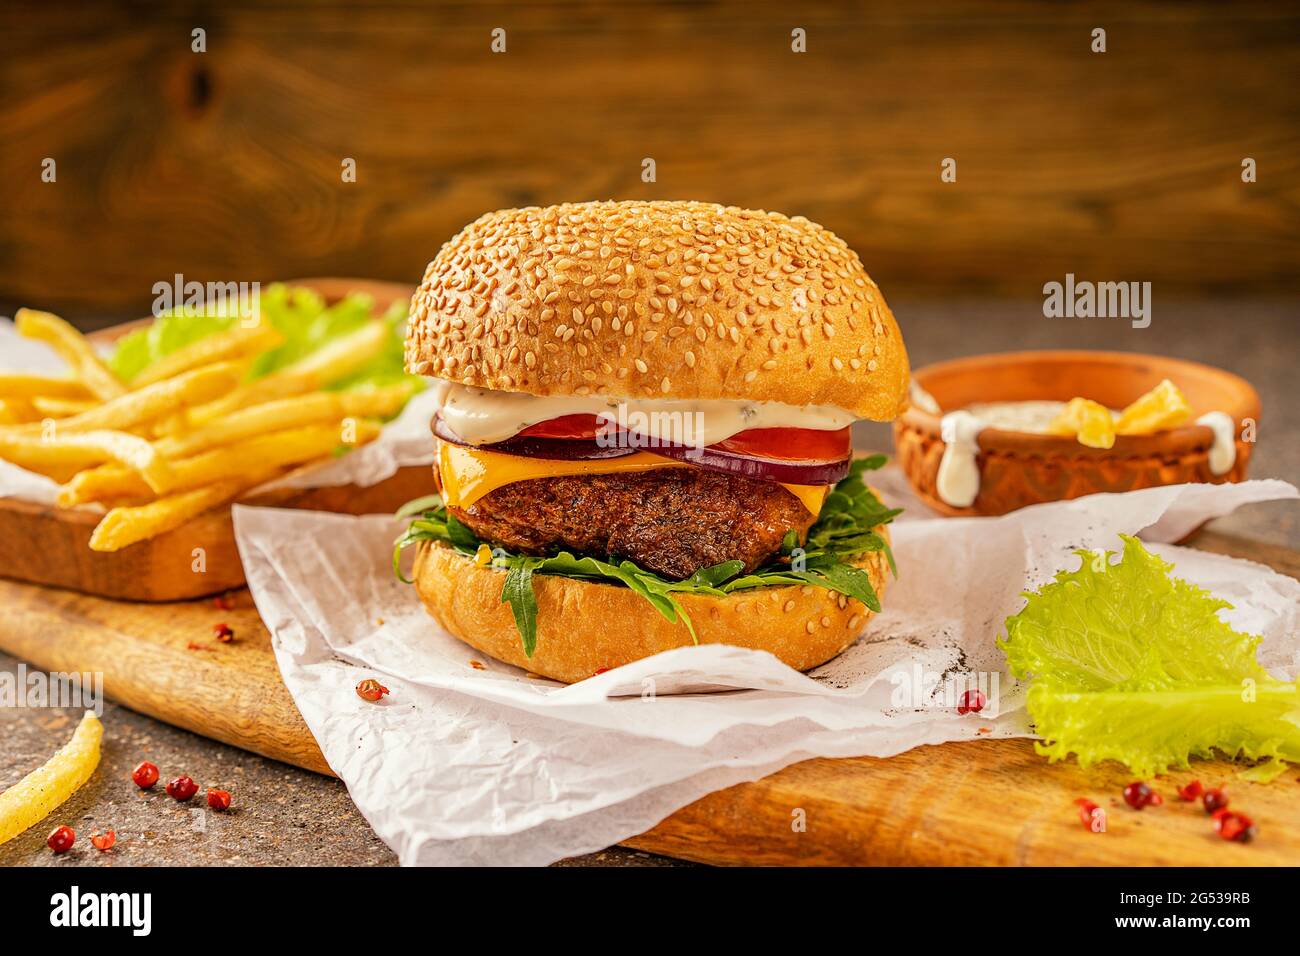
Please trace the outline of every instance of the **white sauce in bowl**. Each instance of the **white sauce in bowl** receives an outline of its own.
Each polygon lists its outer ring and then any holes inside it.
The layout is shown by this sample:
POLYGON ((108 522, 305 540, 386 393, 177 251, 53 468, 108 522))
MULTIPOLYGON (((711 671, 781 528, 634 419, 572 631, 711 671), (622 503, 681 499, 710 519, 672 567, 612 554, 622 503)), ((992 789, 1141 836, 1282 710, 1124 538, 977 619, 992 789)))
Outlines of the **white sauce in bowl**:
MULTIPOLYGON (((977 460, 979 432, 986 428, 1034 434, 1050 434, 1050 425, 1066 406, 1065 402, 1051 401, 974 403, 966 408, 943 415, 940 424, 941 437, 945 445, 936 480, 936 493, 941 500, 952 507, 964 508, 972 505, 979 492, 980 476, 977 460)), ((1207 455, 1211 472, 1216 476, 1226 474, 1236 462, 1235 423, 1227 413, 1215 411, 1201 416, 1195 423, 1211 428, 1215 438, 1207 455)), ((1112 409, 1112 416, 1119 415, 1112 409)))
POLYGON ((1030 401, 976 403, 966 407, 966 411, 980 419, 986 426, 1003 430, 1048 435, 1051 424, 1067 406, 1063 401, 1030 401))

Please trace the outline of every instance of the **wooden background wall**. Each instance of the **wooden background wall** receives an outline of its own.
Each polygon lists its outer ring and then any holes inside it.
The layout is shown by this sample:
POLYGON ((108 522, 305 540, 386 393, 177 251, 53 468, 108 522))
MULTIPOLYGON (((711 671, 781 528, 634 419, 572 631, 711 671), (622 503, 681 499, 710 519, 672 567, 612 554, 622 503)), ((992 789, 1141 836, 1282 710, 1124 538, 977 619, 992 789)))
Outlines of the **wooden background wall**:
POLYGON ((242 280, 334 273, 413 281, 444 239, 482 211, 503 206, 596 198, 700 198, 803 214, 830 226, 858 249, 872 274, 892 294, 1039 296, 1042 283, 1071 271, 1081 278, 1151 280, 1162 293, 1296 292, 1300 275, 1300 8, 1285 3, 1045 3, 782 4, 726 0, 670 3, 270 2, 80 4, 50 1, 6 4, 0 19, 0 305, 37 304, 83 315, 135 315, 147 310, 153 283, 180 271, 189 279, 242 280), (1239 166, 1246 155, 1258 160, 1259 182, 1243 185, 1239 166), (508 53, 490 53, 490 30, 507 28, 508 53), (1108 53, 1089 52, 1094 26, 1108 29, 1108 53), (807 29, 808 53, 790 53, 790 30, 807 29), (958 183, 940 183, 939 163, 958 159, 958 183), (193 27, 207 28, 207 54, 189 51, 193 27), (39 181, 44 157, 57 159, 57 184, 39 181), (341 183, 342 158, 356 158, 358 182, 341 183), (642 157, 657 161, 657 183, 640 182, 642 157))

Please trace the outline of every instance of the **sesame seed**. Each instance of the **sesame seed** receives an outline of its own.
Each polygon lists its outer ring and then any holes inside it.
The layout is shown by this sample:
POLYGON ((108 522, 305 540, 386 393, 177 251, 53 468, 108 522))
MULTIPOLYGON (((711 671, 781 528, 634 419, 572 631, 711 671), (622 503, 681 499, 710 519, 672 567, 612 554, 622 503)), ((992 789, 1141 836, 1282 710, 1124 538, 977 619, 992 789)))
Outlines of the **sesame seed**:
MULTIPOLYGON (((406 355, 408 367, 489 388, 518 384, 519 368, 538 369, 540 357, 558 354, 568 342, 587 367, 585 373, 564 363, 550 371, 553 385, 571 385, 579 377, 599 392, 635 368, 645 374, 663 360, 649 350, 665 330, 671 341, 691 331, 698 343, 707 343, 709 330, 736 352, 716 358, 722 375, 751 347, 767 353, 740 377, 754 383, 757 373, 830 360, 830 368, 877 369, 895 343, 886 306, 855 255, 841 240, 803 218, 694 202, 606 202, 503 210, 482 216, 450 240, 428 266, 412 303, 406 355), (812 344, 822 337, 841 340, 833 358, 812 344), (591 356, 614 358, 607 371, 596 372, 591 356), (799 289, 797 309, 788 290, 799 289), (567 307, 570 318, 555 325, 567 307)), ((702 361, 697 348, 683 354, 684 366, 695 370, 702 361)), ((653 389, 653 378, 638 385, 642 394, 653 389)))

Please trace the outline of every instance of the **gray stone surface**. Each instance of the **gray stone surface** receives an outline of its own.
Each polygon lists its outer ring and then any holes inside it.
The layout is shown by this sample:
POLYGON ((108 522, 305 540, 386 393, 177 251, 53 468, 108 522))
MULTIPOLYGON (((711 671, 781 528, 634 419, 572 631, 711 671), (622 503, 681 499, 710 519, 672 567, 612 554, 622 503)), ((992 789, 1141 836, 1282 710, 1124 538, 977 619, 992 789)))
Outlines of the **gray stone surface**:
MULTIPOLYGON (((252 755, 170 727, 110 704, 104 717, 108 731, 102 766, 87 786, 46 821, 0 848, 0 865, 142 864, 347 865, 394 865, 395 859, 357 812, 341 783, 252 755), (224 816, 207 810, 200 795, 183 807, 164 794, 161 781, 153 793, 141 793, 130 780, 130 770, 145 757, 158 765, 165 779, 185 772, 205 788, 210 785, 230 790, 235 804, 224 816), (56 858, 45 846, 45 836, 57 824, 69 824, 79 833, 76 850, 56 858), (86 839, 94 829, 116 829, 119 845, 109 853, 96 852, 86 839)), ((914 366, 964 354, 1011 349, 1076 347, 1154 352, 1206 361, 1235 371, 1252 381, 1262 394, 1264 410, 1252 475, 1294 478, 1300 465, 1300 432, 1295 363, 1300 330, 1300 311, 1294 303, 1165 303, 1155 296, 1152 327, 1139 331, 1118 320, 1049 320, 1042 317, 1039 303, 892 303, 903 327, 914 366)), ((10 786, 66 742, 79 715, 73 710, 0 709, 0 788, 10 786)), ((1291 547, 1300 547, 1299 509, 1292 503, 1256 505, 1215 523, 1219 529, 1291 547)), ((660 857, 616 848, 565 863, 585 865, 683 865, 660 857)), ((855 438, 861 447, 890 447, 886 426, 860 426, 855 438)), ((15 660, 0 654, 0 669, 14 670, 15 660)))

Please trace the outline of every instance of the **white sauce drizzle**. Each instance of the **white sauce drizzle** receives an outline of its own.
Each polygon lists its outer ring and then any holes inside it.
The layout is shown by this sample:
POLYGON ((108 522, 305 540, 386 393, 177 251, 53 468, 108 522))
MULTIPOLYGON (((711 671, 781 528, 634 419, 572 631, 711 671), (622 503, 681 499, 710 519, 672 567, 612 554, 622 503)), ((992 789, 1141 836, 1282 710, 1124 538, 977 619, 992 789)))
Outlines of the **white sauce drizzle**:
POLYGON ((945 447, 937 474, 936 489, 939 498, 951 507, 969 507, 978 495, 980 484, 980 476, 976 458, 978 452, 977 435, 987 424, 968 411, 960 410, 945 414, 941 419, 940 430, 945 447))
POLYGON ((1208 462, 1211 472, 1217 476, 1227 473, 1235 464, 1237 451, 1235 443, 1235 423, 1229 415, 1220 411, 1212 411, 1201 416, 1196 420, 1196 424, 1208 427, 1214 432, 1214 438, 1208 456, 1208 462))
POLYGON ((528 394, 482 389, 436 379, 431 380, 444 422, 466 442, 476 445, 503 441, 532 425, 570 414, 604 414, 616 419, 623 428, 657 439, 691 445, 711 445, 747 429, 785 427, 835 431, 847 427, 857 418, 852 413, 833 406, 793 406, 780 403, 732 400, 654 400, 574 395, 543 397, 528 394))

